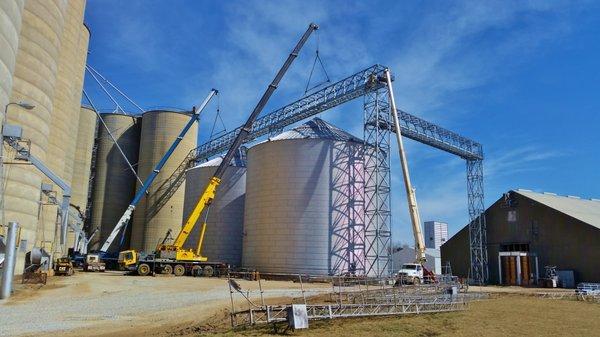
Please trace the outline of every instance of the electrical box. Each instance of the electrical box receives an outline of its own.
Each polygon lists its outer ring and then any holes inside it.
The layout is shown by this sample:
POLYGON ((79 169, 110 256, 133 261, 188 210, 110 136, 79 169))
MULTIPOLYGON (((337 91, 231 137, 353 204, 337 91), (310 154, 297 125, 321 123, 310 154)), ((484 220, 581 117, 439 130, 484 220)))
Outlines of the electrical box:
POLYGON ((45 192, 52 192, 53 190, 53 185, 48 183, 42 183, 41 186, 42 191, 45 192))
POLYGON ((22 135, 22 127, 15 125, 6 124, 3 126, 2 133, 3 137, 8 137, 12 138, 21 139, 22 135))

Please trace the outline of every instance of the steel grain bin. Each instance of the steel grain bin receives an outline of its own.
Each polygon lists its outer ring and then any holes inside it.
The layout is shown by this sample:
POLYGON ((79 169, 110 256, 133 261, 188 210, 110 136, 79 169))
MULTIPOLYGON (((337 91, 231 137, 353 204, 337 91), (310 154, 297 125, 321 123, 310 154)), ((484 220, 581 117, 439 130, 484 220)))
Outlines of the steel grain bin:
POLYGON ((243 266, 263 272, 332 275, 353 271, 360 273, 364 262, 364 210, 362 141, 316 117, 307 123, 272 138, 249 149, 244 224, 243 251, 243 266))
MULTIPOLYGON (((211 205, 207 220, 207 225, 201 254, 208 257, 209 261, 220 261, 228 263, 233 266, 241 266, 242 252, 242 241, 244 210, 244 203, 246 183, 246 167, 238 158, 234 163, 226 169, 219 186, 214 200, 211 205)), ((186 173, 186 180, 183 219, 184 223, 204 191, 207 184, 223 159, 219 157, 190 169, 186 173)), ((186 243, 186 248, 196 249, 200 231, 204 218, 203 216, 197 223, 186 243)))

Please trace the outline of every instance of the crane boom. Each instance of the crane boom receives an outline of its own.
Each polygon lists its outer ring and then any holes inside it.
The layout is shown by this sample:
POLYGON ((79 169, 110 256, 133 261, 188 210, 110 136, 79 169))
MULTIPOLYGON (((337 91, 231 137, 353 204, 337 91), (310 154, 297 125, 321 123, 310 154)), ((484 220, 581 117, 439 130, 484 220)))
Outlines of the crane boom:
POLYGON ((385 73, 385 80, 387 84, 391 108, 391 112, 396 130, 395 134, 398 144, 399 152, 407 198, 409 211, 414 234, 416 258, 417 262, 422 263, 426 261, 424 237, 422 233, 420 216, 419 212, 414 188, 412 186, 409 173, 408 165, 402 139, 401 128, 397 111, 392 85, 392 80, 390 71, 386 68, 385 73))
POLYGON ((102 252, 107 252, 118 233, 128 225, 131 216, 137 205, 148 190, 159 173, 191 127, 198 118, 200 114, 208 104, 213 97, 218 94, 218 90, 212 88, 208 95, 198 109, 194 108, 190 119, 165 154, 157 164, 151 173, 146 179, 138 191, 111 233, 107 238, 100 250, 102 252))
MULTIPOLYGON (((281 80, 299 53, 301 49, 310 36, 312 32, 318 29, 317 24, 311 23, 308 28, 294 48, 257 104, 244 125, 242 127, 208 184, 193 210, 188 217, 184 225, 175 240, 171 247, 163 246, 162 249, 171 251, 180 249, 186 241, 203 211, 205 207, 211 204, 215 196, 216 190, 226 169, 233 157, 235 153, 244 142, 250 133, 254 122, 263 109, 278 86, 281 80)), ((197 246, 196 255, 200 255, 206 224, 204 222, 201 232, 200 238, 197 246)))

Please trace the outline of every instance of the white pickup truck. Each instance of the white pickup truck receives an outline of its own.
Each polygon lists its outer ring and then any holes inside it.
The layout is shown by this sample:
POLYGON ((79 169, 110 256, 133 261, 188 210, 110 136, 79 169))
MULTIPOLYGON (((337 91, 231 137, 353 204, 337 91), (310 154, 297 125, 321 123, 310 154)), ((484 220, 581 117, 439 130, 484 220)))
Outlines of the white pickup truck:
POLYGON ((424 269, 422 265, 417 263, 404 263, 398 272, 396 282, 400 284, 419 284, 423 283, 424 279, 424 274, 423 269, 424 269))

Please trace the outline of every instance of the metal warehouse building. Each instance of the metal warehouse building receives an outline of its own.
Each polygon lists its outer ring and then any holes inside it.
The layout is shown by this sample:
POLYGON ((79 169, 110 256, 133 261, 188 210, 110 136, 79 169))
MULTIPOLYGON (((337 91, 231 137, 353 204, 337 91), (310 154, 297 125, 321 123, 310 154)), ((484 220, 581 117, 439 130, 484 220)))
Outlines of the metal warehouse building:
MULTIPOLYGON (((539 277, 544 277, 544 266, 555 266, 559 270, 569 273, 572 271, 576 282, 600 282, 600 200, 557 195, 552 193, 538 193, 527 190, 516 190, 506 193, 485 211, 487 226, 487 244, 490 284, 504 284, 521 285, 534 284, 539 277)), ((469 256, 469 235, 467 225, 441 246, 442 263, 450 262, 454 274, 460 277, 468 277, 470 261, 469 256)))

